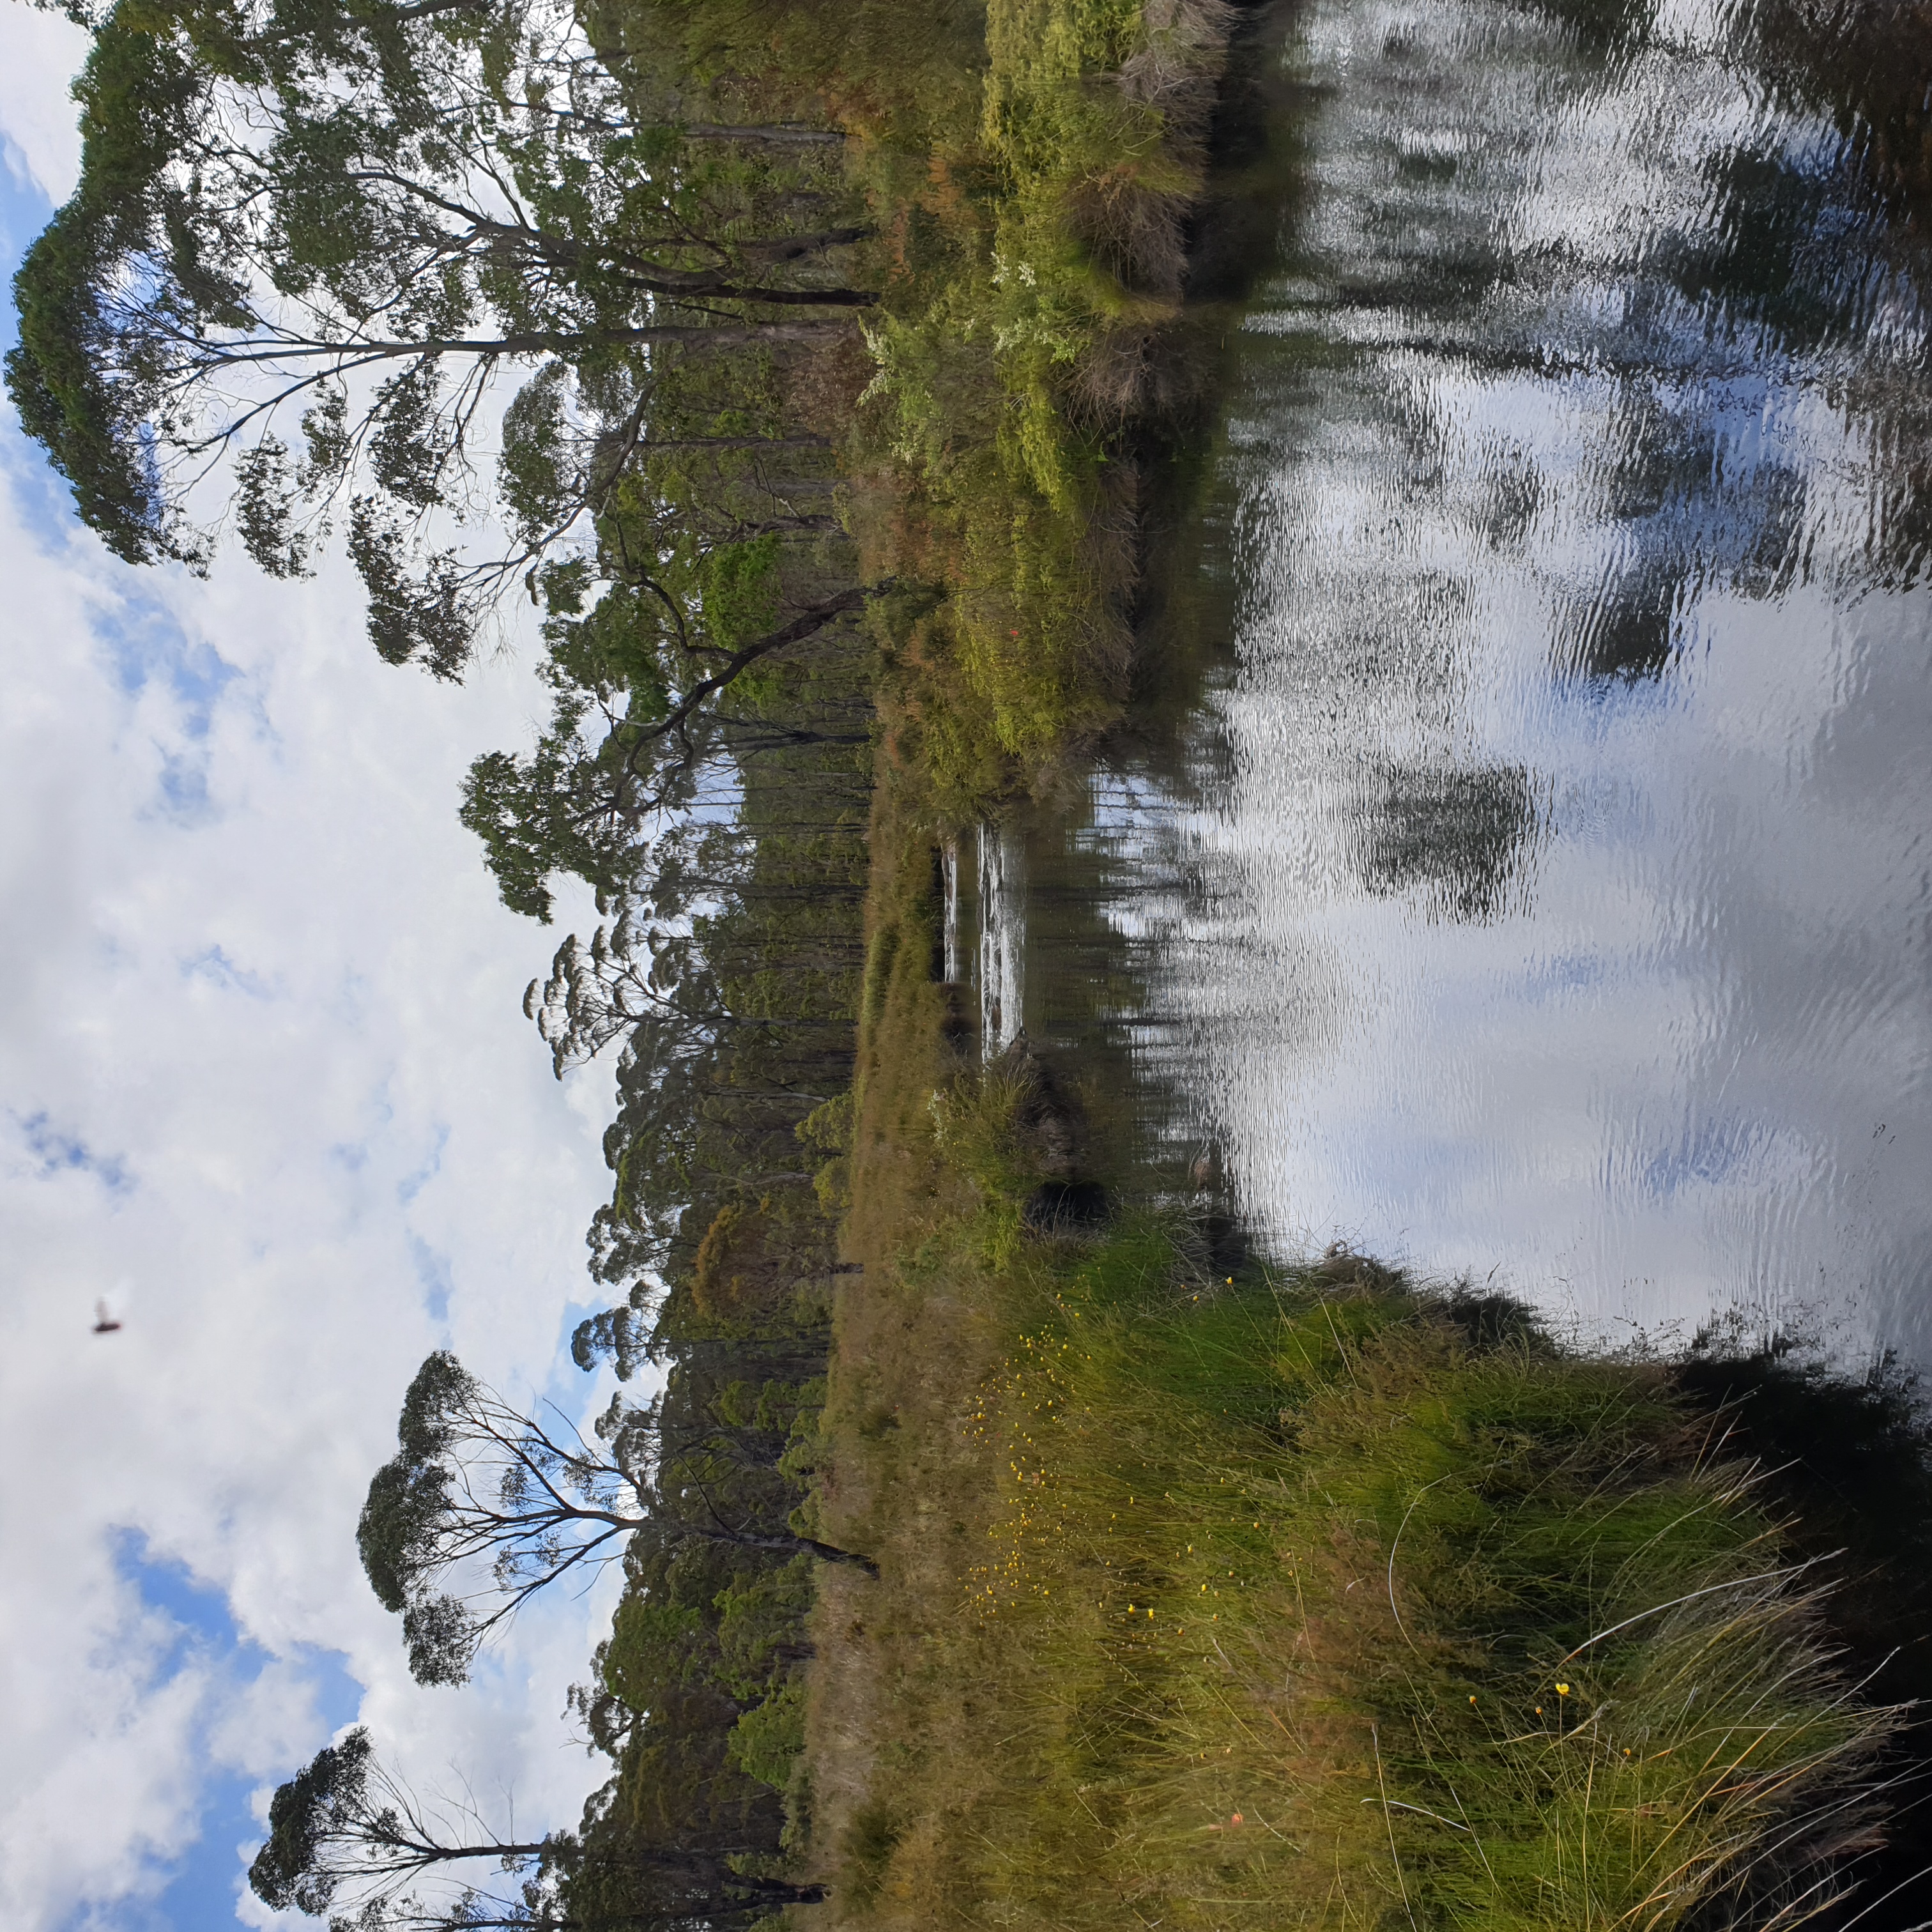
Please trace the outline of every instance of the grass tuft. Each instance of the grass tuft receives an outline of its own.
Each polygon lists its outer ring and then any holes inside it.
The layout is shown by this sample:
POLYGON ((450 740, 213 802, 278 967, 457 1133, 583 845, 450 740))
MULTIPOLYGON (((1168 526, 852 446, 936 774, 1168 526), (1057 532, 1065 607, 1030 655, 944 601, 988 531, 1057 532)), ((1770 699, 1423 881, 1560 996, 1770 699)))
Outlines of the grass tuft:
POLYGON ((1893 1720, 1849 1697, 1820 1636, 1815 1597, 1754 1499, 1749 1471, 1702 1457, 1684 1416, 1653 1378, 1516 1345, 1477 1350, 1424 1299, 1389 1293, 1334 1303, 1285 1281, 1178 1309, 1162 1300, 1160 1229, 1123 1238, 1108 1265, 1076 1270, 1026 1324, 976 1412, 1002 1496, 986 1560, 965 1580, 974 1614, 1000 1629, 1012 1703, 1004 1748, 1014 1774, 986 1797, 987 1901, 1016 1922, 1113 1923, 1124 1906, 1174 1925, 1377 1923, 1392 1908, 1415 1924, 1511 1928, 1669 1927, 1729 1890, 1757 1913, 1768 1894, 1801 1894, 1828 1861, 1865 1841, 1872 1819, 1859 1783, 1893 1720))

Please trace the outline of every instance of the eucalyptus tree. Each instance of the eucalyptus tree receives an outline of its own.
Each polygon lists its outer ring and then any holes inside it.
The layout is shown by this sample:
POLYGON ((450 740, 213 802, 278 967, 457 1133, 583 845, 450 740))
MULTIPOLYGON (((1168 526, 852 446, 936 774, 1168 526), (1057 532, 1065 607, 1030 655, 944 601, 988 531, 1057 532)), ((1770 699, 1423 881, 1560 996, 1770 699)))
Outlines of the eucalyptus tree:
POLYGON ((271 1802, 268 1835, 249 1868, 250 1888, 269 1907, 327 1918, 333 1932, 643 1932, 737 1923, 781 1905, 822 1898, 822 1888, 777 1877, 742 1875, 734 1867, 770 1849, 738 1819, 686 1819, 686 1830, 666 1843, 628 1829, 606 1792, 590 1801, 580 1833, 555 1832, 536 1841, 496 1838, 470 1805, 427 1800, 380 1761, 365 1728, 356 1726, 277 1790, 271 1802), (470 1877, 478 1865, 510 1876, 508 1890, 470 1877))
POLYGON ((728 565, 742 580, 722 585, 711 572, 680 595, 653 580, 647 590, 614 585, 587 615, 553 620, 550 676, 558 695, 551 723, 530 753, 490 752, 474 760, 464 783, 460 818, 484 844, 485 862, 509 907, 547 922, 553 907, 550 878, 559 873, 579 877, 608 898, 618 898, 644 870, 639 841, 652 821, 689 808, 705 787, 728 797, 732 761, 752 751, 841 737, 855 748, 870 742, 871 719, 855 712, 838 731, 734 711, 734 686, 752 669, 812 644, 892 587, 890 580, 843 586, 794 599, 779 580, 758 584, 757 597, 745 596, 740 566, 772 566, 772 553, 746 544, 714 550, 706 561, 728 565))
MULTIPOLYGON (((651 849, 650 898, 631 898, 614 922, 596 927, 588 943, 571 933, 556 950, 548 977, 531 980, 522 1006, 550 1052, 556 1076, 586 1064, 616 1042, 641 1054, 655 1046, 658 1061, 704 1058, 721 1042, 767 1047, 789 1034, 823 1032, 848 1022, 845 1012, 824 1012, 800 984, 808 962, 787 952, 783 973, 728 971, 727 962, 742 910, 734 901, 756 892, 761 883, 718 869, 694 881, 683 866, 706 846, 728 849, 742 842, 734 825, 688 821, 675 826, 651 849), (647 1046, 646 1031, 663 1036, 647 1046)), ((783 1059, 773 1058, 758 1088, 734 1087, 737 1096, 790 1104, 808 1110, 832 1097, 788 1077, 783 1059)), ((746 950, 755 949, 762 934, 753 933, 746 950)), ((746 1175, 746 1185, 760 1185, 758 1175, 746 1175)), ((754 950, 752 967, 765 963, 754 950)))
POLYGON ((715 1479, 682 1472, 671 1481, 658 1448, 656 1411, 614 1402, 591 1442, 574 1430, 553 1429, 520 1411, 465 1370, 452 1354, 440 1351, 427 1358, 408 1388, 398 1424, 399 1454, 373 1478, 358 1526, 358 1552, 372 1586, 385 1606, 401 1615, 412 1674, 427 1684, 465 1682, 478 1648, 541 1589, 620 1558, 634 1537, 724 1545, 764 1555, 808 1556, 874 1570, 869 1559, 760 1517, 715 1479))
MULTIPOLYGON (((271 574, 300 574, 337 521, 369 590, 370 634, 384 656, 456 676, 495 597, 518 581, 574 608, 587 583, 612 576, 593 529, 652 437, 662 386, 680 362, 823 340, 850 330, 838 315, 874 299, 836 268, 863 227, 822 218, 827 196, 798 194, 800 167, 837 168, 818 148, 752 150, 630 120, 617 82, 588 50, 562 0, 123 0, 100 18, 80 82, 83 166, 75 194, 28 251, 15 282, 20 334, 7 371, 21 418, 72 486, 80 514, 120 556, 206 568, 224 524, 271 574), (519 370, 526 380, 502 409, 496 475, 484 474, 498 383, 519 370), (497 533, 467 548, 464 532, 482 521, 497 533)), ((730 425, 719 435, 672 435, 684 449, 801 440, 730 425)))
POLYGON ((505 1840, 491 1835, 471 1809, 427 1803, 379 1761, 366 1728, 357 1726, 278 1790, 271 1802, 268 1838, 250 1866, 250 1888, 269 1906, 320 1916, 330 1912, 346 1892, 353 1911, 379 1910, 403 1896, 405 1888, 430 1874, 485 1860, 506 1870, 528 1866, 543 1856, 550 1840, 505 1840))
POLYGON ((560 1066, 573 1065, 596 1048, 617 1042, 618 1114, 604 1136, 604 1156, 616 1178, 612 1200, 595 1216, 589 1233, 594 1276, 613 1285, 633 1283, 628 1305, 592 1319, 573 1345, 582 1366, 608 1352, 626 1376, 646 1348, 650 1311, 679 1253, 689 1259, 712 1216, 728 1202, 778 1195, 794 1198, 806 1222, 794 1234, 807 1248, 823 1244, 829 1233, 814 1188, 826 1155, 802 1142, 811 1116, 840 1096, 851 1080, 850 1000, 837 997, 827 974, 790 966, 782 940, 772 950, 781 965, 770 972, 738 971, 730 949, 764 937, 742 911, 716 926, 751 925, 749 935, 718 932, 709 920, 693 921, 697 931, 654 934, 656 948, 638 945, 635 913, 628 908, 614 928, 599 928, 587 945, 572 934, 560 950, 548 980, 532 982, 526 1000, 560 1066))

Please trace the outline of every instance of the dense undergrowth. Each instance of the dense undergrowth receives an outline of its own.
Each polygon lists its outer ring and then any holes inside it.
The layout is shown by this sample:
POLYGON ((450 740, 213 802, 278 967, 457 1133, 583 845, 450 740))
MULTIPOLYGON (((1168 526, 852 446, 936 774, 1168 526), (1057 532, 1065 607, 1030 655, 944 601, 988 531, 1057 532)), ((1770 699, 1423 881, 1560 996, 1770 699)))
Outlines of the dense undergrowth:
POLYGON ((1120 718, 1128 688, 1148 441, 1186 386, 1174 334, 1181 310, 1187 224, 1207 178, 1207 138, 1233 11, 1214 0, 1067 5, 1061 0, 996 0, 986 14, 985 88, 972 124, 952 129, 913 209, 902 212, 882 313, 866 330, 876 369, 856 430, 855 512, 866 538, 945 593, 925 610, 905 613, 886 688, 903 758, 924 775, 942 808, 962 817, 1045 776, 1120 718))
POLYGON ((1428 1925, 1568 1928, 1795 1922, 1829 1903, 1832 1865, 1870 1842, 1882 1748, 1898 1717, 1853 1695, 1807 1580, 1755 1478, 1654 1369, 1576 1358, 1484 1305, 1416 1295, 1366 1269, 1342 1285, 1316 1272, 1222 1282, 1204 1277, 1184 1227, 1145 1221, 1086 1252, 1025 1255, 999 1270, 998 1214, 963 1221, 908 1265, 906 1296, 976 1297, 981 1374, 958 1406, 920 1421, 959 1432, 950 1484, 897 1498, 918 1526, 949 1510, 965 1526, 952 1570, 896 1564, 888 1511, 875 1516, 886 1580, 849 1598, 868 1659, 829 1664, 826 1751, 874 1752, 874 1778, 836 1841, 838 1916, 878 1924, 919 1923, 940 1904, 974 1922, 1020 1924, 1378 1925, 1396 1911, 1428 1925), (840 1738, 842 1685, 894 1653, 870 1738, 840 1738))
POLYGON ((968 1915, 1012 1923, 1234 1925, 1378 1924, 1394 1907, 1432 1924, 1564 1928, 1679 1923, 1718 1888, 1736 1886, 1743 1924, 1816 1884, 1812 1857, 1855 1846, 1869 1819, 1855 1791, 1891 1720, 1846 1697, 1810 1604, 1743 1470, 1700 1454, 1703 1434, 1653 1376, 1564 1358, 1528 1333, 1472 1347, 1456 1314, 1384 1288, 1339 1294, 1310 1279, 1189 1287, 1172 1231, 1152 1226, 1118 1235, 1094 1257, 1008 1274, 998 1319, 1016 1343, 983 1382, 968 1425, 991 1454, 997 1498, 983 1558, 963 1576, 955 1617, 977 1625, 964 1658, 935 1655, 924 1696, 976 1699, 980 1725, 1000 1740, 998 1783, 968 1796, 938 1764, 899 1786, 924 1804, 968 1798, 946 1824, 968 1915))
POLYGON ((888 740, 901 764, 921 773, 940 809, 965 818, 1040 782, 1120 718, 1128 693, 1132 608, 1138 576, 1148 448, 1197 382, 1179 338, 1190 228, 1209 173, 1209 137, 1235 10, 1218 0, 1012 0, 916 10, 874 0, 849 10, 777 8, 750 22, 726 8, 608 0, 588 17, 640 104, 700 99, 718 120, 828 121, 847 134, 843 178, 872 235, 859 253, 879 298, 855 326, 856 380, 841 436, 846 512, 863 579, 895 586, 878 606, 888 740))

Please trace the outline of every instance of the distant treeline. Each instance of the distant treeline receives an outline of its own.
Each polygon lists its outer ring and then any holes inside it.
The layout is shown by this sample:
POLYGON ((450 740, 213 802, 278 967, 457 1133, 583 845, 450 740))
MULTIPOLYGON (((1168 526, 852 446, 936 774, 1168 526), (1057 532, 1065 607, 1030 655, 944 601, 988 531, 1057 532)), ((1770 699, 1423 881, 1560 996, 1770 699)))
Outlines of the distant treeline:
MULTIPOLYGON (((629 1543, 625 1592, 581 1703, 589 1735, 613 1756, 614 1778, 586 1815, 580 1843, 614 1853, 560 1874, 559 1904, 572 1923, 602 1923, 625 1847, 722 1851, 706 1922, 753 1916, 788 1893, 783 1871, 808 1802, 794 1776, 803 1736, 802 1672, 816 1564, 866 1558, 816 1542, 810 1491, 822 1407, 863 950, 869 655, 856 643, 814 660, 812 676, 768 707, 767 723, 827 727, 742 762, 736 812, 729 820, 687 828, 688 870, 660 866, 652 878, 654 944, 605 956, 646 962, 650 995, 633 999, 618 1063, 619 1114, 604 1142, 616 1186, 591 1228, 593 1271, 626 1298, 578 1332, 580 1364, 608 1351, 626 1376, 648 1362, 664 1379, 646 1416, 653 1522, 629 1543)), ((545 1014, 560 1055, 573 1043, 569 986, 589 956, 566 945, 545 1014)), ((596 995, 577 1006, 577 1025, 596 1008, 596 995)))
POLYGON ((373 1482, 359 1538, 371 1584, 402 1619, 412 1668, 424 1682, 462 1682, 480 1646, 536 1590, 619 1561, 626 1580, 611 1630, 572 1700, 584 1732, 612 1766, 577 1828, 521 1846, 426 1813, 398 1844, 392 1786, 378 1770, 338 1771, 338 1745, 283 1790, 254 1881, 269 1902, 322 1910, 363 1928, 736 1926, 818 1892, 790 1868, 809 1803, 798 1773, 814 1571, 824 1562, 871 1569, 870 1558, 816 1534, 811 1480, 818 1461, 862 967, 869 766, 869 650, 851 633, 819 648, 740 713, 758 746, 706 761, 708 795, 656 827, 650 860, 588 943, 570 936, 525 1001, 562 1071, 607 1046, 616 1051, 619 1114, 604 1137, 614 1195, 591 1226, 592 1269, 616 1299, 575 1335, 579 1365, 614 1360, 620 1391, 589 1437, 516 1409, 441 1353, 426 1361, 404 1402, 397 1456, 373 1482), (508 1862, 516 1882, 462 1876, 464 1856, 508 1862))

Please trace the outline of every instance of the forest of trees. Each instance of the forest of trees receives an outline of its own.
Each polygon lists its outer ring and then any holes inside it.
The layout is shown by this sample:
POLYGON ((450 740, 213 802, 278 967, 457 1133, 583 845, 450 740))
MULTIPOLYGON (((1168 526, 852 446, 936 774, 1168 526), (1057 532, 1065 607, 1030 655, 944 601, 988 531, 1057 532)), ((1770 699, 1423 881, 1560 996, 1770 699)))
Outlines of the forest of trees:
POLYGON ((426 1360, 404 1400, 396 1456, 371 1481, 358 1540, 371 1586, 399 1616, 412 1672, 425 1684, 461 1683, 477 1652, 536 1591, 616 1562, 626 1582, 611 1633, 572 1699, 582 1729, 613 1768, 575 1831, 510 1846, 387 1784, 369 1742, 333 1746, 278 1795, 274 1832, 252 1874, 259 1894, 362 1928, 722 1926, 748 1922, 814 1891, 788 1869, 804 1796, 796 1780, 814 1566, 871 1562, 814 1534, 810 1493, 823 1397, 862 950, 869 775, 864 703, 868 653, 850 638, 764 700, 756 731, 701 767, 734 808, 664 817, 610 917, 586 942, 573 934, 525 1000, 560 1072, 604 1048, 616 1053, 620 1112, 605 1138, 614 1191, 590 1228, 592 1270, 614 1300, 574 1338, 580 1365, 614 1359, 620 1392, 587 1438, 553 1417, 521 1412, 442 1352, 426 1360))
POLYGON ((615 1358, 620 1392, 587 1438, 552 1418, 522 1413, 441 1352, 426 1360, 404 1398, 396 1456, 372 1480, 358 1538, 372 1587, 400 1618, 412 1669, 424 1683, 460 1683, 476 1652, 534 1592, 608 1562, 622 1564, 626 1585, 611 1632, 572 1700, 584 1732, 613 1766, 576 1830, 511 1846, 394 1786, 361 1732, 326 1752, 278 1796, 273 1834, 251 1875, 260 1896, 361 1928, 725 1926, 814 1894, 787 1866, 802 1809, 802 1676, 815 1564, 871 1563, 814 1535, 808 1487, 818 1445, 860 956, 868 776, 862 734, 820 728, 863 695, 864 651, 818 658, 812 676, 770 710, 775 741, 740 761, 735 812, 680 820, 658 839, 651 878, 587 944, 572 936, 526 1002, 561 1070, 614 1044, 622 1111, 606 1138, 614 1194, 591 1228, 593 1268, 616 1298, 575 1338, 580 1364, 615 1358), (662 1386, 638 1402, 627 1385, 648 1364, 662 1386))
POLYGON ((363 1832, 272 1840, 256 1875, 265 1898, 299 1899, 287 1868, 334 1874, 358 1925, 721 1925, 748 1922, 811 1889, 787 1874, 788 1820, 797 1821, 806 1624, 818 1563, 871 1564, 814 1534, 810 1493, 823 1394, 860 980, 869 781, 866 646, 849 632, 825 640, 692 768, 728 808, 667 814, 627 851, 634 870, 605 898, 613 916, 586 940, 571 934, 525 1000, 560 1073, 604 1048, 616 1052, 620 1112, 605 1137, 614 1190, 590 1228, 592 1269, 614 1301, 575 1336, 579 1365, 614 1359, 621 1390, 589 1438, 509 1406, 443 1354, 427 1360, 404 1400, 396 1457, 372 1481, 359 1540, 372 1586, 400 1618, 412 1670, 425 1683, 460 1682, 476 1652, 533 1592, 609 1561, 622 1564, 626 1585, 611 1633, 574 1700, 586 1736, 612 1760, 612 1776, 574 1832, 476 1856, 525 1868, 511 1892, 417 1886, 458 1862, 414 1840, 401 1850, 363 1832), (646 1401, 628 1396, 633 1376, 662 1384, 646 1401))
POLYGON ((874 761, 912 755, 993 792, 1015 783, 1021 740, 1104 722, 1120 664, 1042 654, 1107 627, 1087 526, 1120 403, 1068 385, 1096 330, 1129 369, 1174 295, 1184 173, 1154 166, 1165 111, 1197 142, 1212 40, 1184 7, 1159 14, 1166 54, 1135 68, 1136 10, 1083 18, 1063 70, 1006 77, 979 8, 782 0, 72 0, 93 46, 77 88, 84 149, 80 184, 22 262, 8 390, 94 532, 122 559, 208 572, 236 546, 272 577, 303 577, 338 542, 362 579, 375 650, 446 680, 532 616, 551 714, 532 748, 476 758, 459 804, 505 902, 548 922, 562 877, 593 889, 599 925, 566 937, 524 1004, 558 1072, 614 1054, 619 1109, 605 1142, 614 1191, 589 1230, 590 1270, 610 1304, 575 1334, 578 1365, 614 1363, 621 1394, 589 1436, 513 1405, 439 1351, 406 1392, 394 1458, 374 1475, 358 1534, 362 1564, 423 1683, 452 1686, 533 1592, 620 1564, 622 1602, 574 1707, 611 1773, 574 1828, 512 1842, 397 1780, 366 1731, 353 1730, 280 1789, 250 1882, 264 1902, 358 1928, 733 1927, 817 1895, 795 1863, 809 1807, 799 1772, 814 1573, 872 1561, 818 1534, 812 1494, 850 1131, 874 761), (974 678, 1006 682, 1003 726, 967 704, 974 678), (1083 199, 1081 155, 1112 185, 1083 199))
POLYGON ((808 1496, 824 1378, 858 983, 874 718, 869 581, 840 516, 838 442, 866 375, 854 318, 878 300, 870 217, 845 168, 847 139, 810 88, 685 56, 695 9, 638 8, 597 25, 528 1, 124 0, 90 17, 81 182, 22 267, 10 390, 93 528, 124 559, 210 570, 229 536, 272 575, 299 576, 339 537, 363 580, 376 650, 452 679, 524 598, 536 606, 554 716, 532 752, 478 758, 460 804, 506 902, 544 920, 560 872, 593 886, 603 922, 565 941, 524 1003, 559 1072, 614 1053, 621 1110, 606 1139, 614 1192, 591 1230, 592 1270, 614 1304, 578 1335, 578 1360, 652 1369, 649 1400, 619 1399, 590 1438, 510 1406, 445 1353, 431 1356, 406 1394, 396 1457, 373 1480, 358 1538, 364 1566, 424 1683, 460 1684, 476 1652, 535 1590, 614 1561, 626 1582, 614 1629, 573 1701, 612 1774, 575 1828, 511 1844, 398 1784, 362 1730, 334 1744, 280 1790, 251 1882, 263 1900, 359 1927, 664 1927, 746 1922, 812 1889, 784 1874, 786 1797, 802 1736, 801 1672, 815 1564, 868 1562, 812 1535, 808 1496))

